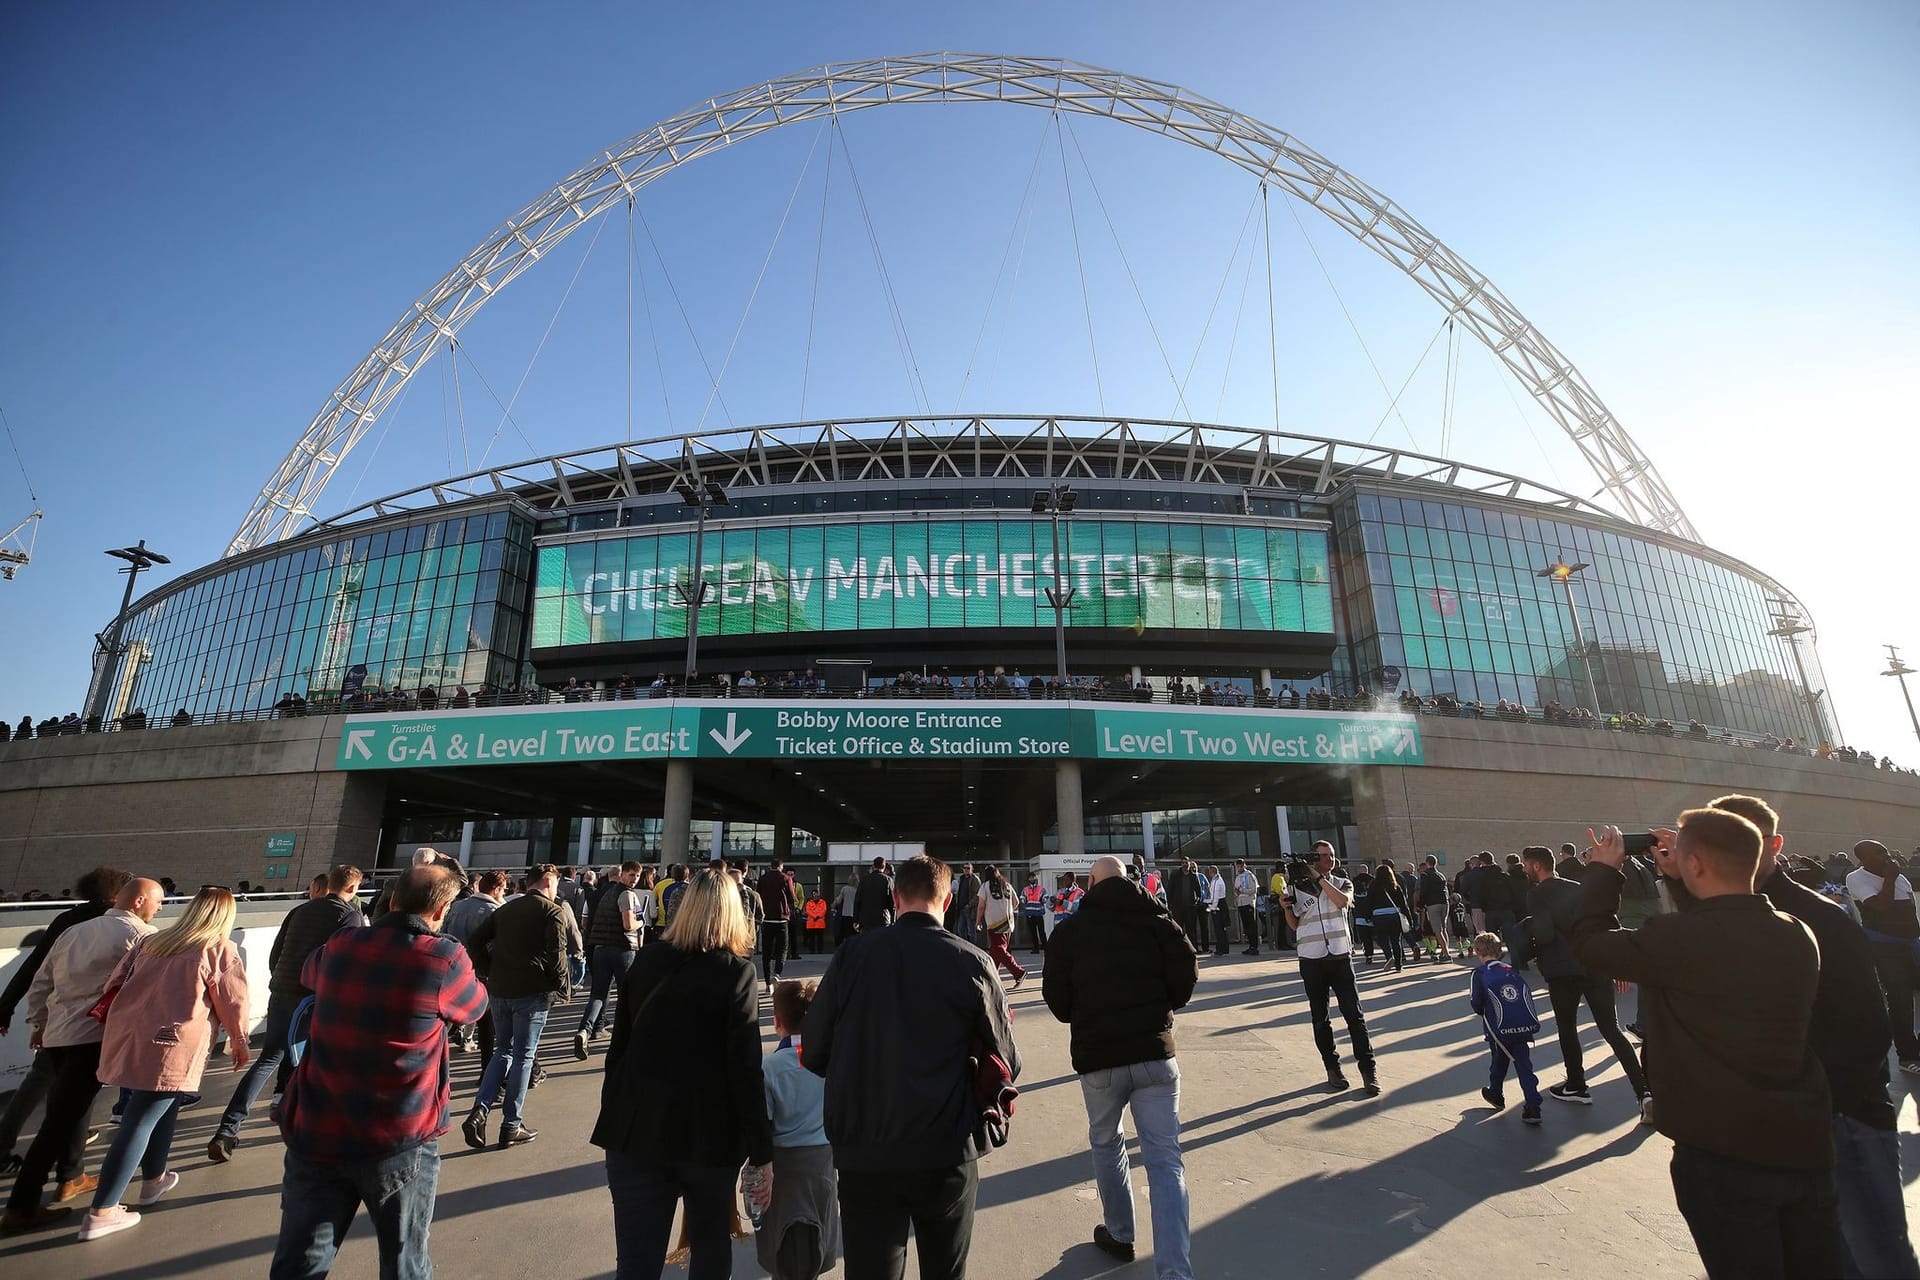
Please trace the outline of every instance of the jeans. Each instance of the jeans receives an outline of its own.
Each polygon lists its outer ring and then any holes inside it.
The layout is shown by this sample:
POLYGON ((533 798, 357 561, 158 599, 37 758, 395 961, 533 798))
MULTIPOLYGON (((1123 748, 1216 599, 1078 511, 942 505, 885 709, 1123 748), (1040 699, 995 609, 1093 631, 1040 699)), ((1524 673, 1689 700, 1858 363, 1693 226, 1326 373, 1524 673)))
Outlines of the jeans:
POLYGON ((272 1072, 277 1070, 286 1057, 288 1035, 294 1011, 304 997, 300 994, 286 994, 274 992, 269 997, 261 1050, 239 1082, 219 1123, 217 1132, 230 1137, 236 1136, 272 1072))
POLYGON ((528 1089, 541 1032, 548 1017, 552 997, 546 993, 534 996, 493 1000, 489 1015, 494 1019, 499 1050, 487 1064, 477 1088, 476 1105, 482 1108, 491 1108, 504 1090, 503 1129, 521 1128, 522 1116, 521 1107, 528 1089))
POLYGON ((1238 911, 1243 939, 1251 953, 1258 954, 1259 948, 1260 932, 1256 920, 1255 908, 1250 905, 1240 905, 1238 911))
POLYGON ((40 1057, 45 1058, 53 1077, 40 1130, 26 1152, 6 1207, 15 1213, 31 1213, 39 1206, 47 1175, 61 1154, 69 1149, 77 1130, 82 1141, 90 1109, 101 1087, 97 1077, 101 1051, 100 1043, 42 1048, 40 1057))
POLYGON ((608 1149, 605 1159, 608 1184, 614 1211, 614 1233, 617 1263, 616 1280, 659 1280, 669 1248, 676 1201, 684 1198, 686 1206, 686 1233, 691 1252, 687 1280, 726 1280, 732 1273, 731 1206, 738 1170, 647 1159, 608 1149))
POLYGON ((594 948, 590 961, 592 980, 589 997, 578 1029, 590 1036, 597 1035, 608 1020, 606 1016, 607 999, 609 991, 616 981, 623 982, 636 957, 636 952, 609 945, 601 945, 594 948))
POLYGON ((1906 942, 1886 943, 1875 942, 1870 944, 1875 966, 1886 999, 1897 1056, 1903 1064, 1920 1058, 1920 1038, 1916 1037, 1914 1027, 1914 976, 1911 944, 1906 942))
POLYGON ((1114 1239, 1131 1243, 1137 1235, 1129 1165, 1121 1119, 1123 1109, 1130 1109, 1148 1177, 1156 1280, 1192 1280, 1187 1188, 1179 1142, 1180 1073, 1176 1059, 1167 1059, 1096 1071, 1079 1076, 1089 1120, 1089 1137, 1104 1223, 1114 1239))
POLYGON ((1350 953, 1316 958, 1300 957, 1299 967, 1309 1001, 1315 1040, 1329 1074, 1339 1071, 1339 1058, 1329 1014, 1329 996, 1336 998, 1349 1033, 1354 1057, 1364 1079, 1374 1078, 1375 1064, 1369 1036, 1359 1002, 1350 953))
POLYGON ((965 1280, 978 1186, 977 1163, 970 1160, 954 1167, 907 1171, 839 1171, 838 1191, 841 1213, 845 1280, 900 1280, 904 1276, 909 1226, 915 1239, 921 1280, 965 1280))
MULTIPOLYGON (((48 1097, 55 1079, 55 1069, 50 1058, 42 1051, 34 1056, 29 1072, 21 1080, 0 1121, 0 1158, 12 1153, 27 1119, 48 1097)), ((68 1145, 56 1154, 56 1172, 60 1181, 70 1181, 82 1174, 87 1126, 85 1120, 74 1127, 68 1145)))
POLYGON ((788 950, 788 921, 768 919, 761 925, 762 979, 769 984, 779 979, 783 972, 788 950))
POLYGON ((1709 1280, 1781 1280, 1788 1278, 1838 1276, 1844 1271, 1846 1250, 1840 1231, 1834 1177, 1830 1172, 1773 1169, 1710 1153, 1695 1147, 1675 1144, 1670 1170, 1677 1204, 1690 1229, 1709 1280))
POLYGON ((1637 1097, 1647 1094, 1648 1088, 1638 1055, 1620 1027, 1617 1018, 1612 980, 1592 975, 1579 975, 1548 979, 1548 989, 1569 1085, 1577 1089, 1586 1088, 1583 1052, 1578 1023, 1580 1001, 1585 999, 1593 1015, 1594 1022, 1620 1062, 1637 1097))
POLYGON ((1489 1073, 1489 1089, 1496 1095, 1502 1095, 1504 1084, 1510 1065, 1521 1088, 1527 1108, 1538 1108, 1541 1103, 1537 1075, 1531 1062, 1530 1042, 1522 1037, 1496 1037, 1489 1035, 1488 1040, 1491 1050, 1489 1073))
POLYGON ((102 1210, 119 1204, 132 1178, 136 1163, 145 1180, 154 1180, 166 1172, 180 1107, 186 1093, 135 1090, 124 1110, 119 1128, 101 1165, 98 1188, 92 1202, 93 1209, 102 1210))
POLYGON ((987 930, 987 948, 990 958, 999 966, 1003 968, 1017 981, 1023 978, 1025 970, 1011 955, 1010 944, 1012 936, 1010 927, 987 930))
POLYGON ((1832 1120, 1837 1159, 1835 1174, 1841 1231, 1851 1265, 1840 1274, 1852 1278, 1881 1277, 1920 1280, 1920 1266, 1909 1238, 1900 1170, 1899 1135, 1895 1129, 1877 1129, 1840 1114, 1832 1120))
POLYGON ((362 1203, 366 1206, 378 1243, 380 1280, 427 1280, 433 1274, 427 1241, 434 1211, 441 1160, 435 1143, 431 1141, 380 1159, 331 1163, 310 1162, 290 1150, 285 1155, 279 1236, 269 1274, 271 1280, 320 1280, 328 1274, 339 1246, 362 1203))

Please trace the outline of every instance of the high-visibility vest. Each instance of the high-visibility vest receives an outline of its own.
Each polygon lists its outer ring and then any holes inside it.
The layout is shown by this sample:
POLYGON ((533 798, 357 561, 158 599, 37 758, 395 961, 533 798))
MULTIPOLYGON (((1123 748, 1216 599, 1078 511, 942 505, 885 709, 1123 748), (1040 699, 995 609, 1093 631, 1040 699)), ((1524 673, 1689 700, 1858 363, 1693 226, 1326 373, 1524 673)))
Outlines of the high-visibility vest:
POLYGON ((822 930, 826 928, 827 910, 827 904, 825 900, 820 898, 809 899, 805 906, 805 928, 809 930, 822 930))
POLYGON ((1024 891, 1025 909, 1025 914, 1034 915, 1044 915, 1046 908, 1046 893, 1038 883, 1027 885, 1024 891))

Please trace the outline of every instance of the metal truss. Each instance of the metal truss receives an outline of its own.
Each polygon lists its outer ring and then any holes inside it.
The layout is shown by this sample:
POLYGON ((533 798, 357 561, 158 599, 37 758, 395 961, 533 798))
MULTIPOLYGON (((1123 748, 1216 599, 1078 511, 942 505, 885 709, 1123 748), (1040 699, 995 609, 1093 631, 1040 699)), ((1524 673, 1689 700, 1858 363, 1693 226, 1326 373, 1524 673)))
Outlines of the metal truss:
POLYGON ((37 535, 38 525, 43 516, 42 510, 36 509, 10 529, 0 534, 0 580, 12 580, 20 568, 30 563, 37 535))
POLYGON ((542 510, 669 493, 677 484, 717 482, 730 491, 801 484, 866 484, 909 481, 1053 482, 1114 480, 1158 485, 1207 484, 1325 494, 1354 479, 1447 489, 1552 507, 1611 520, 1618 515, 1582 498, 1510 474, 1404 450, 1255 428, 1158 420, 1000 415, 964 417, 843 419, 680 434, 613 444, 489 468, 379 498, 318 523, 323 528, 344 528, 360 521, 507 494, 542 510))
POLYGON ((312 518, 313 505, 342 460, 417 370, 493 296, 570 234, 682 164, 772 129, 880 106, 940 102, 1009 103, 1108 119, 1211 151, 1314 208, 1403 272, 1499 358, 1575 443, 1619 512, 1636 523, 1699 540, 1666 484, 1577 369, 1489 281, 1390 199, 1278 130, 1175 86, 1063 60, 955 53, 928 54, 826 65, 702 102, 607 151, 515 215, 414 303, 330 397, 260 493, 228 548, 228 555, 297 534, 312 518))

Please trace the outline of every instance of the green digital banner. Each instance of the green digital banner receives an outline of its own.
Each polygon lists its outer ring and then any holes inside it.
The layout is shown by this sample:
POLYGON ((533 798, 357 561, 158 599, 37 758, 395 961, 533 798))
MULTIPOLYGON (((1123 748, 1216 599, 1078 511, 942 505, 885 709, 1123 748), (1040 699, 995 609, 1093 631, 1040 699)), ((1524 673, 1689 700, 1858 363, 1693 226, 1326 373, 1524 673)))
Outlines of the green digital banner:
POLYGON ((1292 711, 1227 711, 1179 706, 1112 709, 1090 704, 862 700, 699 701, 553 705, 502 710, 356 716, 344 728, 335 763, 346 770, 707 758, 712 759, 1116 759, 1361 765, 1424 763, 1417 721, 1395 714, 1365 715, 1292 711))
MULTIPOLYGON (((1204 522, 1085 516, 1062 522, 1057 576, 1050 521, 1034 519, 891 518, 816 524, 769 523, 708 529, 700 548, 698 577, 708 585, 699 623, 702 635, 752 635, 871 629, 1052 626, 1046 591, 1062 575, 1075 592, 1067 619, 1070 626, 1332 633, 1333 627, 1327 536, 1322 531, 1225 520, 1204 522)), ((685 637, 696 535, 684 528, 542 546, 538 550, 533 624, 535 648, 685 637)))

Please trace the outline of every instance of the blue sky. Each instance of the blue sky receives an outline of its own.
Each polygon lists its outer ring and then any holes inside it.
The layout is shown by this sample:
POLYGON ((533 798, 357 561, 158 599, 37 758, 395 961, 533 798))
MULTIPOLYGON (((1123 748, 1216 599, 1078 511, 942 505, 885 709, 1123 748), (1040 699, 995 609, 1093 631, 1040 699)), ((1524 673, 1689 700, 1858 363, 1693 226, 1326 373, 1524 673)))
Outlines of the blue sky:
MULTIPOLYGON (((605 148, 708 96, 827 61, 943 48, 1068 57, 1177 83, 1283 129, 1397 200, 1496 283, 1579 366, 1659 467, 1708 541, 1786 581, 1814 611, 1841 721, 1852 741, 1920 760, 1878 646, 1903 640, 1920 663, 1920 602, 1893 558, 1910 544, 1920 318, 1914 211, 1920 196, 1920 8, 1902 3, 1556 6, 1296 5, 646 6, 82 6, 27 2, 0 19, 0 396, 46 515, 34 564, 0 590, 0 716, 61 712, 81 702, 91 637, 117 605, 119 584, 101 550, 145 537, 187 568, 218 556, 257 490, 332 389, 413 299, 508 216, 605 148)), ((1344 303, 1389 384, 1408 378, 1441 317, 1409 281, 1310 212, 1302 230, 1278 202, 1263 229, 1252 182, 1214 157, 1095 121, 1060 129, 1039 111, 961 106, 862 113, 839 130, 787 129, 681 168, 648 191, 631 269, 624 217, 583 229, 471 323, 457 387, 444 357, 428 367, 347 463, 319 505, 327 513, 474 465, 591 444, 693 426, 711 389, 700 366, 734 352, 708 423, 915 411, 921 391, 897 352, 864 223, 871 218, 931 404, 941 410, 1121 413, 1271 423, 1274 411, 1263 261, 1249 245, 1271 230, 1282 426, 1440 451, 1589 494, 1597 487, 1570 444, 1472 347, 1461 352, 1453 422, 1442 427, 1444 340, 1412 375, 1396 415, 1340 310, 1344 303), (630 271, 655 306, 637 321, 629 407, 626 287, 630 271), (1101 368, 1095 379, 1081 294, 1083 270, 1101 368)), ((0 454, 0 529, 33 505, 12 459, 0 454)))

